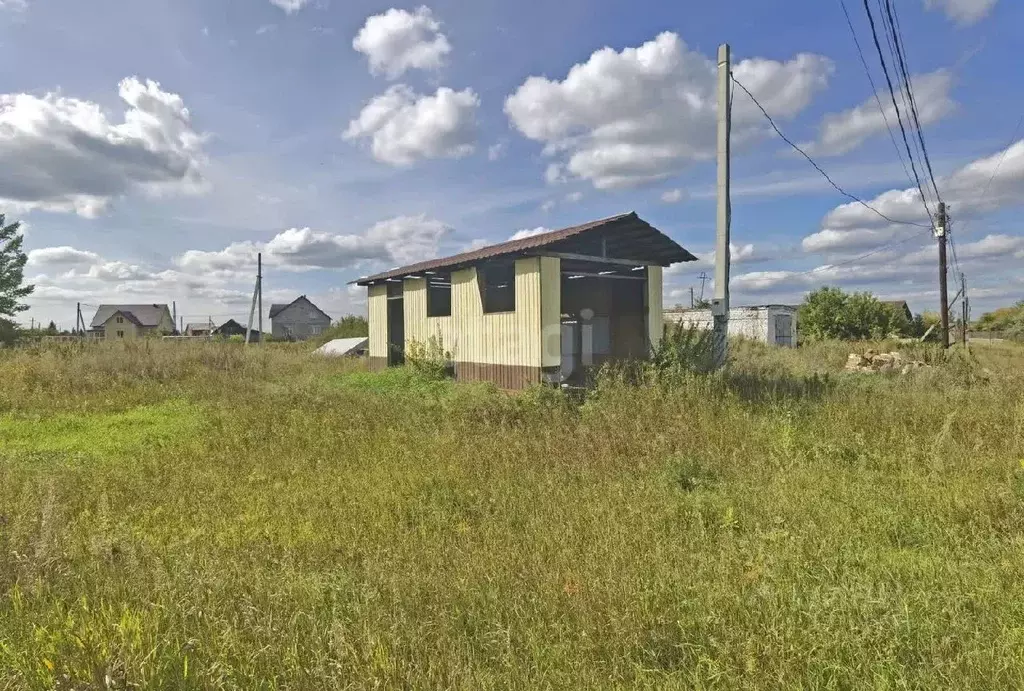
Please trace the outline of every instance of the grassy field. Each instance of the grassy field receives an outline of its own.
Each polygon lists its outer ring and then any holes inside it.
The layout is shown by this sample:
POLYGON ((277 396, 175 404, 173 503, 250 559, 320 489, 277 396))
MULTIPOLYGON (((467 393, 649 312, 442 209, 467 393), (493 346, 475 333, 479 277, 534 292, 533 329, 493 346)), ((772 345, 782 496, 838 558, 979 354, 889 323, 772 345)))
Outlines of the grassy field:
POLYGON ((174 688, 758 688, 1024 688, 1024 348, 1010 344, 977 344, 971 357, 921 351, 936 367, 905 377, 842 374, 849 345, 822 345, 791 351, 739 347, 728 373, 634 387, 608 378, 583 402, 540 390, 517 395, 427 379, 407 370, 363 373, 358 364, 317 360, 299 348, 152 343, 0 353, 0 689, 174 688))

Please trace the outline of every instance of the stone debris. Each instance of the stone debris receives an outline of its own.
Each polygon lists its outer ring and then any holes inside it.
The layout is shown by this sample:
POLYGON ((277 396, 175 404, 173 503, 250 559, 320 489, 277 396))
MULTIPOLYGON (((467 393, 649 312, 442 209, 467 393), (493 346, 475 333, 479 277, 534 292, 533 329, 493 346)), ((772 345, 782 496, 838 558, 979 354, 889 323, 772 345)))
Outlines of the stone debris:
POLYGON ((873 373, 884 372, 898 372, 903 375, 915 370, 930 367, 926 363, 919 361, 906 359, 900 352, 879 353, 874 350, 868 350, 864 354, 850 353, 844 370, 851 372, 873 373))

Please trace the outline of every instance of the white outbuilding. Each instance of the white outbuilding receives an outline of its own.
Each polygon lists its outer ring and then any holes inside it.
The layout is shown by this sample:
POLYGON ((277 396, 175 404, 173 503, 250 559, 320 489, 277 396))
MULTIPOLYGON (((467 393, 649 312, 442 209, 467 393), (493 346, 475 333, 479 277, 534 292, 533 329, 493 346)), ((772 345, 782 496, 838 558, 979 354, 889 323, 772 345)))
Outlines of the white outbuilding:
POLYGON ((340 357, 365 355, 368 349, 369 337, 356 337, 354 338, 334 339, 321 346, 314 351, 315 354, 340 357))
MULTIPOLYGON (((733 337, 740 337, 785 347, 795 347, 797 343, 797 307, 775 304, 731 308, 729 315, 728 336, 733 337)), ((692 308, 688 309, 665 309, 664 314, 665 324, 680 324, 696 328, 709 330, 713 328, 713 317, 710 308, 692 308)))

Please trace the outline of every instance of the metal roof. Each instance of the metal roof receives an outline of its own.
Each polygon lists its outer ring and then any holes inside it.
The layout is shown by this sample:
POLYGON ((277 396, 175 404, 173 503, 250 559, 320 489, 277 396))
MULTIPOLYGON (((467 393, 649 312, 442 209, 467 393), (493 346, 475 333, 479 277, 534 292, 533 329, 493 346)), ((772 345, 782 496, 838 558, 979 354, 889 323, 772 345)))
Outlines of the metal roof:
POLYGON ((579 225, 509 241, 446 257, 429 260, 397 268, 355 280, 350 282, 360 285, 368 285, 373 282, 439 269, 451 270, 489 259, 545 248, 555 252, 559 243, 589 233, 600 233, 616 246, 609 250, 608 256, 625 259, 636 259, 664 266, 679 262, 692 261, 698 259, 666 235, 641 219, 634 211, 579 225))
POLYGON ((310 301, 304 294, 289 303, 276 303, 271 305, 269 313, 269 317, 272 319, 289 307, 301 301, 305 301, 324 316, 330 319, 330 316, 326 314, 323 310, 310 301))
POLYGON ((166 313, 169 318, 170 312, 166 304, 102 304, 98 308, 96 313, 91 322, 91 328, 97 328, 101 326, 119 311, 129 319, 134 319, 139 326, 150 327, 158 326, 166 313))
POLYGON ((328 342, 315 350, 314 353, 323 355, 340 356, 346 356, 362 348, 366 348, 369 341, 368 337, 354 337, 350 338, 335 339, 328 342))

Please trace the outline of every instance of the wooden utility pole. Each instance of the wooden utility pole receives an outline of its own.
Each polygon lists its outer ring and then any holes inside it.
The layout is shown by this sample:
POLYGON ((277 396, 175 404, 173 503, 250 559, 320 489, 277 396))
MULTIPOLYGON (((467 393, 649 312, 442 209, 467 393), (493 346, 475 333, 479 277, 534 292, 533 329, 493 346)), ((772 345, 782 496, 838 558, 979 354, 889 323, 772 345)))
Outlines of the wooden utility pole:
POLYGON ((938 212, 936 218, 935 234, 938 241, 939 257, 940 303, 941 335, 943 347, 948 349, 950 344, 949 327, 949 312, 947 278, 947 225, 948 221, 945 203, 940 201, 938 205, 938 212))
POLYGON ((724 365, 727 355, 727 341, 729 310, 730 240, 731 207, 730 196, 730 146, 731 112, 730 82, 731 78, 731 52, 728 43, 719 47, 718 58, 717 193, 717 204, 715 286, 712 312, 714 323, 714 335, 715 361, 717 366, 724 365))
POLYGON ((262 256, 259 252, 257 257, 258 265, 257 282, 258 304, 258 333, 260 334, 258 342, 262 345, 263 341, 263 314, 262 291, 262 256))
POLYGON ((176 309, 176 301, 172 301, 172 328, 177 325, 178 321, 176 309))

